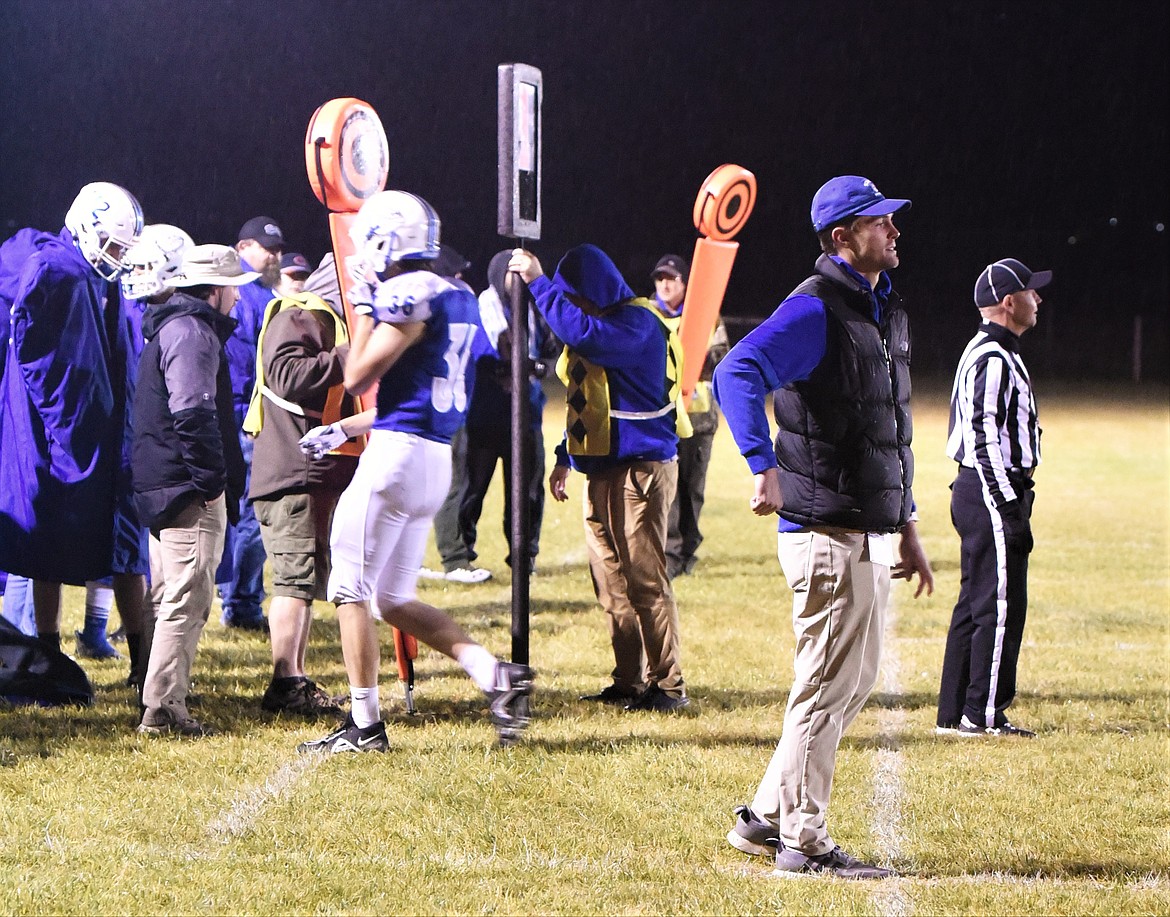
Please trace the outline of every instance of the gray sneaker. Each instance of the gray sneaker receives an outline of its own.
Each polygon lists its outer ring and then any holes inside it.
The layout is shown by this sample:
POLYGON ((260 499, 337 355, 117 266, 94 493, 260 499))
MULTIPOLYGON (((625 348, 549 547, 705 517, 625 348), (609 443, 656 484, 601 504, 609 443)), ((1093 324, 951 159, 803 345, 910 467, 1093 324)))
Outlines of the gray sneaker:
POLYGON ((735 808, 736 821, 733 827, 727 835, 727 840, 734 848, 748 855, 773 858, 782 846, 779 840, 777 828, 757 817, 747 805, 740 805, 735 808))
POLYGON ((487 693, 490 704, 490 715, 498 734, 500 745, 506 747, 515 744, 529 724, 531 715, 530 702, 535 674, 527 665, 502 661, 497 663, 494 687, 487 693))
POLYGON ((783 848, 778 851, 772 876, 792 878, 811 876, 825 876, 846 879, 883 879, 894 875, 893 871, 864 862, 847 854, 839 846, 824 854, 808 856, 790 848, 783 848))
POLYGON ((216 734, 213 729, 200 723, 183 710, 172 707, 162 707, 160 708, 147 708, 143 714, 141 722, 137 729, 138 733, 152 736, 175 735, 194 738, 200 738, 216 734))

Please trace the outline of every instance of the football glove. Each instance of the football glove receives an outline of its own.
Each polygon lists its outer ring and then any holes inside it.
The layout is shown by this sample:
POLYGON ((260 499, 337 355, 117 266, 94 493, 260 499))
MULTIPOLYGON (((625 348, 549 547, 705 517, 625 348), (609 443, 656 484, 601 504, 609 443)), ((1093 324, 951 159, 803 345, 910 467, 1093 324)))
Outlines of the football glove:
POLYGON ((350 437, 342 430, 340 421, 329 425, 318 426, 308 431, 299 441, 299 446, 302 452, 315 460, 319 460, 342 444, 350 437))

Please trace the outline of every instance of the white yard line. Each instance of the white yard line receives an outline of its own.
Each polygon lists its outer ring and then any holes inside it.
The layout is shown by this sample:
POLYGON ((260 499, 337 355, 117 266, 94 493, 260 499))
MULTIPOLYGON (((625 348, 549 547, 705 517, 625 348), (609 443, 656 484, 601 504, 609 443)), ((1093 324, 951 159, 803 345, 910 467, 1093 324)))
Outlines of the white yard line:
MULTIPOLYGON (((904 790, 902 779, 903 757, 900 747, 900 739, 907 721, 906 710, 900 708, 884 709, 879 713, 879 729, 880 747, 876 756, 873 780, 873 816, 872 831, 884 861, 896 863, 903 855, 905 837, 902 828, 902 801, 904 790)), ((901 693, 900 664, 896 634, 897 614, 894 600, 891 595, 886 621, 880 687, 885 696, 896 697, 901 693)), ((909 917, 913 912, 913 903, 905 893, 906 881, 901 879, 891 879, 873 883, 871 898, 875 913, 889 917, 909 917)))
POLYGON ((319 765, 327 756, 320 754, 300 755, 292 761, 284 764, 261 784, 238 794, 229 807, 219 813, 208 825, 207 833, 213 840, 223 843, 250 832, 263 810, 272 802, 288 794, 306 773, 319 765))

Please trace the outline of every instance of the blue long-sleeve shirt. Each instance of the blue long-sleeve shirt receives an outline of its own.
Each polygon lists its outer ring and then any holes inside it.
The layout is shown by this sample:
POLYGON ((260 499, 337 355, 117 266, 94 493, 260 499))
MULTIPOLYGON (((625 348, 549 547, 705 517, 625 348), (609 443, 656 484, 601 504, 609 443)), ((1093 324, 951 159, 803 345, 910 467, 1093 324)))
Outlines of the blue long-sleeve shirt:
MULTIPOLYGON (((824 301, 812 295, 799 294, 787 297, 768 318, 737 343, 715 369, 713 380, 714 393, 735 441, 753 474, 759 474, 778 465, 765 406, 767 394, 794 383, 807 380, 825 356, 827 341, 827 316, 824 301)), ((892 286, 887 274, 881 274, 876 289, 871 289, 869 282, 840 258, 832 258, 868 292, 872 302, 874 319, 880 323, 883 308, 892 286)), ((800 526, 780 518, 780 531, 798 530, 800 526)))
MULTIPOLYGON (((238 322, 236 330, 226 344, 226 350, 233 393, 233 400, 238 424, 242 426, 251 398, 256 376, 255 371, 258 338, 265 310, 275 293, 258 279, 239 287, 239 298, 230 315, 238 322)), ((252 270, 251 266, 241 259, 245 269, 252 270)))

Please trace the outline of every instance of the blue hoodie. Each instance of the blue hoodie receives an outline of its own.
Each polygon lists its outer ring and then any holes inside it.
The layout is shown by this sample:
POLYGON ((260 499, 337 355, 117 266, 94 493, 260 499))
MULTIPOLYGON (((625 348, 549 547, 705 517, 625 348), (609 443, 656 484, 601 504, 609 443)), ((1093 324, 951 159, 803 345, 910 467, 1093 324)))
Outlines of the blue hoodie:
MULTIPOLYGON (((652 310, 633 303, 635 296, 610 258, 593 244, 574 247, 562 258, 553 277, 540 276, 528 286, 552 331, 570 350, 607 371, 611 412, 651 414, 670 402, 667 375, 667 340, 665 327, 652 310), (583 297, 606 311, 599 317, 587 315, 567 298, 566 293, 583 297)), ((671 461, 677 456, 676 418, 672 410, 662 416, 635 420, 612 417, 610 454, 606 456, 569 456, 573 468, 587 474, 635 461, 671 461)))

